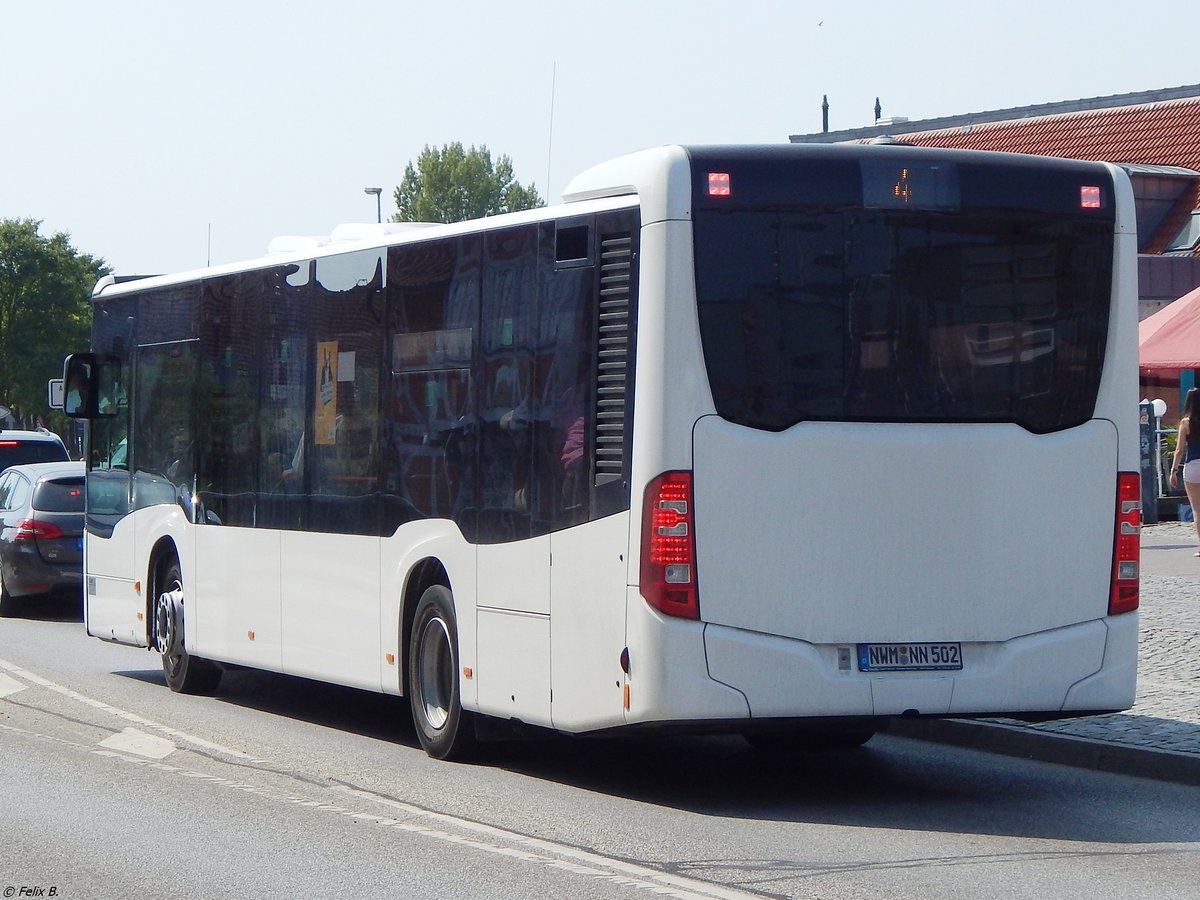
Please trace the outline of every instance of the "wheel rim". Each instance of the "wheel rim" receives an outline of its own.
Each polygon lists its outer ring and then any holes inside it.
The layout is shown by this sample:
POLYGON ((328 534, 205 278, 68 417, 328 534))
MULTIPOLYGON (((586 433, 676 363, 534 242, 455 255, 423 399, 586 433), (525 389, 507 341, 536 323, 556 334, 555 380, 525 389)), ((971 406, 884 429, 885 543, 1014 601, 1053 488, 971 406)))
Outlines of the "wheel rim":
POLYGON ((450 715, 453 685, 453 655, 451 641, 447 625, 441 617, 433 617, 423 628, 419 645, 418 687, 425 719, 433 729, 439 730, 444 727, 450 715))
POLYGON ((156 605, 155 634, 157 650, 166 658, 173 660, 179 657, 180 631, 177 611, 182 604, 183 594, 181 585, 175 581, 172 589, 159 595, 156 605))

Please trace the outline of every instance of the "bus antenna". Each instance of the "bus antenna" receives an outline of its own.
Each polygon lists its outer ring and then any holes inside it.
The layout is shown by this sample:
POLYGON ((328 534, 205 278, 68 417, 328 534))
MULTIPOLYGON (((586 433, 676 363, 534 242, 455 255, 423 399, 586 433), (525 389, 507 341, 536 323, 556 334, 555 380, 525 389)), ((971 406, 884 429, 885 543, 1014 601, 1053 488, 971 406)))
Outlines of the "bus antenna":
POLYGON ((546 192, 545 202, 550 203, 550 180, 552 153, 555 97, 556 81, 556 59, 552 65, 552 82, 551 89, 548 142, 546 192))

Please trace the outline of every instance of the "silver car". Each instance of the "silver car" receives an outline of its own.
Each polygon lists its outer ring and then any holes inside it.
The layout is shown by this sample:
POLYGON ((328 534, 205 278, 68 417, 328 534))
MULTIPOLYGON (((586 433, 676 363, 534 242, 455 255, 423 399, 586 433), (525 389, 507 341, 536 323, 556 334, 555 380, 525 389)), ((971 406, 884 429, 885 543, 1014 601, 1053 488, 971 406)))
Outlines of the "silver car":
POLYGON ((13 466, 0 473, 0 616, 11 616, 29 599, 59 594, 82 598, 82 578, 85 489, 85 468, 83 462, 52 462, 13 466))

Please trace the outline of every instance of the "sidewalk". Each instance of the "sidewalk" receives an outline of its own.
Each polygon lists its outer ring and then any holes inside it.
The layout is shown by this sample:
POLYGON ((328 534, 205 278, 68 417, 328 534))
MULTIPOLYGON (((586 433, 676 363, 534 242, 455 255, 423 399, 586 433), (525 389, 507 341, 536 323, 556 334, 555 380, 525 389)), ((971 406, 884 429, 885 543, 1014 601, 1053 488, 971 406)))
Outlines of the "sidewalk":
POLYGON ((1198 542, 1192 523, 1166 522, 1143 527, 1141 541, 1140 624, 1138 684, 1135 707, 1123 713, 1033 724, 1004 720, 926 720, 899 723, 892 733, 1019 756, 1196 785, 1200 785, 1200 559, 1194 556, 1198 542))

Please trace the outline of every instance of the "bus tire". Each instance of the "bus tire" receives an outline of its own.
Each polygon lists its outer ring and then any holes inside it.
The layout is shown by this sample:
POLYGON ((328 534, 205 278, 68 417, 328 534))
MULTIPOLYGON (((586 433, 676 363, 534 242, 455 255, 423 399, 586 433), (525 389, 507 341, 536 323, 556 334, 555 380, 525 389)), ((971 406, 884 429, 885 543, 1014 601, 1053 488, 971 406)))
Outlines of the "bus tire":
POLYGON ((462 709, 459 677, 458 638, 451 591, 443 585, 433 585, 424 590, 415 612, 408 651, 409 696, 415 730, 421 745, 428 755, 437 759, 461 759, 467 757, 475 746, 473 714, 462 709))
POLYGON ((748 732, 742 736, 755 750, 771 753, 851 750, 863 746, 877 733, 871 729, 847 731, 833 731, 821 733, 811 732, 748 732))
POLYGON ((212 662, 187 653, 184 626, 184 590, 179 563, 173 558, 164 570, 156 600, 154 624, 156 647, 162 656, 162 665, 167 684, 173 692, 189 694, 208 694, 215 691, 221 679, 222 670, 212 662))

